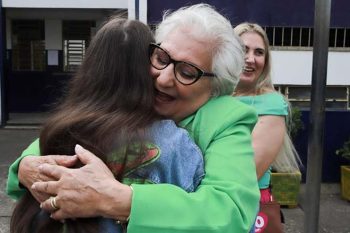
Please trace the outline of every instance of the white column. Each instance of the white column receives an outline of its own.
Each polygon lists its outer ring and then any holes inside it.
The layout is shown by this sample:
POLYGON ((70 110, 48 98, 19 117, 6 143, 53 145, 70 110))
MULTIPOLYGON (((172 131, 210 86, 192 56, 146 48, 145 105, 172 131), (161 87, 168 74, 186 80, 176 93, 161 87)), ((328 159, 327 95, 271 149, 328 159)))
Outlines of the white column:
POLYGON ((58 19, 45 19, 45 48, 47 51, 47 65, 52 66, 58 66, 59 64, 59 51, 63 49, 62 32, 62 20, 58 19))
POLYGON ((136 19, 136 10, 138 10, 139 14, 139 20, 144 23, 147 24, 147 0, 138 0, 139 2, 138 6, 139 8, 140 9, 136 9, 136 5, 135 1, 137 0, 128 0, 128 19, 132 19, 132 20, 136 19))
POLYGON ((134 20, 136 18, 135 11, 135 0, 128 0, 128 19, 134 20))
POLYGON ((45 49, 48 50, 62 50, 62 20, 58 19, 45 19, 45 49))
POLYGON ((147 24, 147 0, 139 0, 139 20, 144 23, 147 24))
POLYGON ((11 32, 12 27, 11 26, 11 20, 7 18, 6 19, 6 49, 12 49, 12 45, 11 32))

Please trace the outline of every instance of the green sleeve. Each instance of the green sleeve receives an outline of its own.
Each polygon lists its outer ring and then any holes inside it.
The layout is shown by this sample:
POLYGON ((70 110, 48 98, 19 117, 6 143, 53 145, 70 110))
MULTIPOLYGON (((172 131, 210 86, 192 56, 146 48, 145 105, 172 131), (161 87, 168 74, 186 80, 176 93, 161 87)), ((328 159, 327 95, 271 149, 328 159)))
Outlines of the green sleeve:
POLYGON ((35 141, 31 143, 27 149, 23 151, 20 157, 13 163, 11 165, 9 168, 8 178, 7 182, 6 193, 12 198, 18 200, 26 191, 26 189, 21 187, 19 183, 18 176, 18 169, 20 161, 26 156, 31 155, 40 155, 39 139, 36 139, 35 141))
POLYGON ((273 92, 272 92, 260 95, 250 96, 239 96, 234 98, 236 98, 242 102, 251 106, 254 107, 257 112, 258 115, 271 115, 284 116, 288 115, 288 111, 289 107, 288 104, 284 98, 279 92, 275 91, 273 92))
POLYGON ((217 232, 244 233, 249 232, 253 224, 258 211, 259 193, 251 143, 251 132, 256 122, 257 118, 255 111, 249 107, 230 97, 221 97, 210 101, 205 105, 183 125, 187 128, 194 139, 203 152, 205 161, 205 170, 206 174, 200 185, 194 193, 188 193, 178 187, 169 184, 151 185, 133 185, 134 192, 132 199, 131 215, 128 227, 128 233, 182 233, 186 232, 211 233, 217 232))

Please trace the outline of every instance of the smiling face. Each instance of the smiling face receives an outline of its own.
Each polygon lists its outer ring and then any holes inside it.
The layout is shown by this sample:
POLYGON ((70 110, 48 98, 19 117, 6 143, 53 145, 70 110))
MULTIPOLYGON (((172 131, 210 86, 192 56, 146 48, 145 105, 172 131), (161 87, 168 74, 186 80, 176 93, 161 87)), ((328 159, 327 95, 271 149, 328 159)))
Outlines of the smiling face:
POLYGON ((260 35, 254 32, 245 32, 240 36, 246 49, 245 60, 245 65, 242 73, 240 77, 240 81, 239 85, 243 87, 248 87, 253 89, 257 83, 259 78, 264 71, 266 55, 266 50, 263 39, 260 35))
MULTIPOLYGON (((208 77, 204 76, 191 85, 184 85, 177 81, 174 74, 174 64, 169 64, 164 70, 158 70, 151 66, 151 75, 155 81, 156 96, 155 100, 155 108, 158 113, 164 117, 172 119, 177 122, 182 120, 196 111, 205 103, 208 101, 211 95, 211 83, 210 79, 216 77, 208 77)), ((207 72, 211 72, 212 56, 208 42, 198 40, 193 37, 188 30, 182 30, 178 29, 167 35, 160 45, 174 60, 188 62, 207 72)))

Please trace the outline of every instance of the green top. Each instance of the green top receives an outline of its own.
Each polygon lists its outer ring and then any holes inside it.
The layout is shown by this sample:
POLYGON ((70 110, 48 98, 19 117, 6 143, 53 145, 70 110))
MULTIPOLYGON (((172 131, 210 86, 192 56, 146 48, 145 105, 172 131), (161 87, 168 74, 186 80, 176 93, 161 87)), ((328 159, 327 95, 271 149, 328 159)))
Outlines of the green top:
MULTIPOLYGON (((128 233, 165 233, 194 232, 207 233, 216 232, 245 233, 249 231, 255 219, 258 208, 259 194, 256 178, 256 172, 250 135, 257 119, 254 110, 229 96, 212 98, 194 114, 182 121, 180 125, 187 129, 203 153, 205 162, 205 170, 206 174, 200 185, 194 193, 188 193, 176 186, 168 184, 153 184, 132 185, 134 190, 132 200, 130 220, 128 226, 128 233)), ((19 198, 20 194, 17 176, 18 160, 10 166, 7 192, 10 196, 19 198)), ((39 154, 38 144, 33 143, 20 157, 30 154, 39 154)))
MULTIPOLYGON (((235 97, 242 102, 251 106, 255 108, 259 116, 263 115, 267 115, 288 116, 288 105, 283 96, 277 92, 273 92, 254 96, 241 96, 235 97)), ((271 176, 271 166, 259 180, 259 189, 265 189, 269 187, 271 176)))

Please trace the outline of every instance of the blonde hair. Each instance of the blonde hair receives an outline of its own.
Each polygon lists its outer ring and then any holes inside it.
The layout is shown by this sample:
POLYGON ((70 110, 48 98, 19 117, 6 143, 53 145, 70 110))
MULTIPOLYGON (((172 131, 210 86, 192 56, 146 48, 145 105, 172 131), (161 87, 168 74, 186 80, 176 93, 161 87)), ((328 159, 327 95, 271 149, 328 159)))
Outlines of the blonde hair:
POLYGON ((298 154, 298 153, 295 148, 288 132, 287 130, 284 137, 284 138, 282 147, 272 165, 275 170, 279 172, 295 172, 300 171, 299 166, 303 165, 302 164, 302 163, 298 154))
POLYGON ((263 70, 259 78, 258 79, 256 87, 256 92, 257 94, 261 94, 265 92, 270 90, 274 90, 274 87, 271 78, 271 56, 269 42, 268 38, 263 28, 257 24, 245 22, 238 25, 233 29, 235 34, 239 36, 239 37, 243 34, 248 32, 252 32, 258 34, 263 40, 265 48, 266 53, 265 54, 265 65, 263 70))
MULTIPOLYGON (((273 85, 271 77, 271 55, 268 37, 265 31, 262 27, 257 24, 245 22, 236 26, 233 30, 236 35, 240 36, 245 33, 250 32, 258 34, 263 40, 265 48, 265 65, 263 70, 257 82, 255 89, 255 93, 258 95, 263 94, 267 92, 275 91, 274 85, 273 85)), ((284 98, 288 106, 288 116, 286 116, 286 131, 285 133, 282 147, 272 165, 274 169, 280 172, 289 172, 300 171, 299 165, 303 165, 290 137, 288 124, 290 124, 291 114, 290 104, 288 100, 284 98)))

